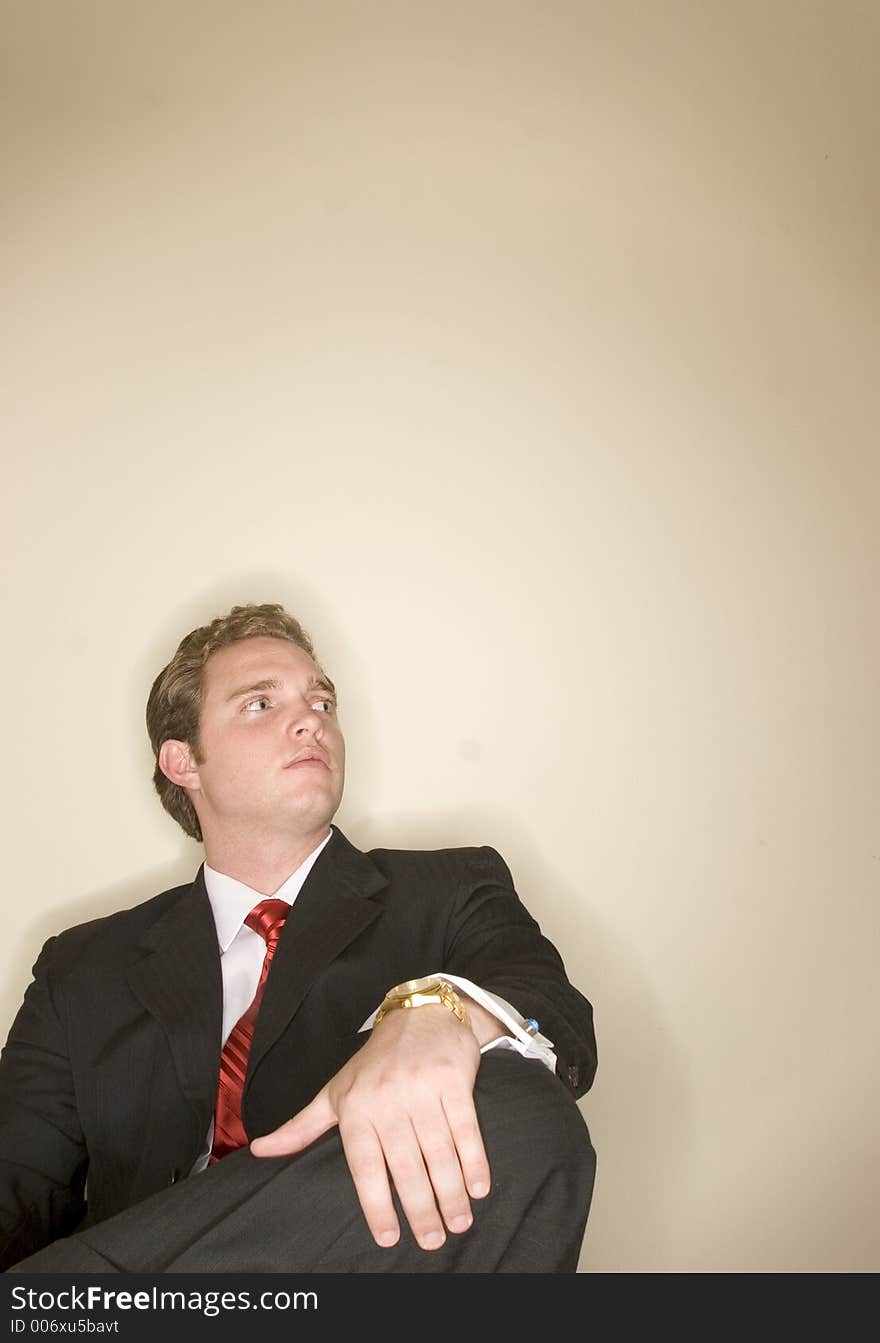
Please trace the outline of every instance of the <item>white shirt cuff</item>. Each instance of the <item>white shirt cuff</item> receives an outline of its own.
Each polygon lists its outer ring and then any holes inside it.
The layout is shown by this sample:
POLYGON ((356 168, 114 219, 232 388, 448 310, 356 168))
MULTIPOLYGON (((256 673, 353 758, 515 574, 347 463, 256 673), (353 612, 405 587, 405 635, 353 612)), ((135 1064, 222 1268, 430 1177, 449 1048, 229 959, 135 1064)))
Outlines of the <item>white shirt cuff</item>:
MULTIPOLYGON (((437 976, 453 984, 497 1018, 511 1031, 511 1035, 502 1035, 481 1047, 481 1054, 495 1048, 505 1048, 514 1049, 525 1057, 539 1059, 555 1074, 556 1068, 556 1058, 553 1042, 539 1032, 537 1022, 526 1019, 508 1002, 498 995, 488 992, 467 979, 441 972, 437 976)), ((371 1029, 378 1009, 378 1005, 362 1026, 359 1033, 371 1029)))

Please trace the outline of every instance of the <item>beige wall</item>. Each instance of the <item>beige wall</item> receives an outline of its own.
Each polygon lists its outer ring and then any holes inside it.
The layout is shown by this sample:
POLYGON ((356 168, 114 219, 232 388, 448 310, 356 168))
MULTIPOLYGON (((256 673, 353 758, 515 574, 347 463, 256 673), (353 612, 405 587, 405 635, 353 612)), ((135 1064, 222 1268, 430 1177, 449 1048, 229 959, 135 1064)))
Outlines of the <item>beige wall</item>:
POLYGON ((240 600, 284 600, 304 620, 341 691, 350 775, 339 823, 359 846, 493 843, 509 861, 522 895, 595 1005, 601 1070, 583 1106, 599 1153, 598 1185, 582 1261, 583 1270, 878 1270, 877 1177, 877 699, 878 7, 872 3, 407 2, 92 0, 74 5, 23 0, 5 7, 4 219, 4 815, 7 822, 2 1022, 5 1032, 45 936, 186 879, 201 858, 153 799, 143 709, 149 683, 183 632, 240 600))

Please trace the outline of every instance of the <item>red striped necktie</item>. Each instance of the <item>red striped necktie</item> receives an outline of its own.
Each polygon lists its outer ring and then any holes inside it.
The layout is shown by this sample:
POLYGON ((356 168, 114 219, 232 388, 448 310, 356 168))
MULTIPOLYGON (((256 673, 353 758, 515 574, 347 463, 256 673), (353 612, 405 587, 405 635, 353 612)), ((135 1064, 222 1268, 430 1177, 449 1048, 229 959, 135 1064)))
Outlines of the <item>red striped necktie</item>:
POLYGON ((223 1048, 220 1061, 218 1090, 214 1118, 214 1133, 209 1165, 214 1163, 234 1150, 247 1145, 249 1141, 242 1122, 241 1109, 243 1090, 254 1027, 269 970, 285 920, 291 907, 283 900, 265 899, 253 908, 243 921, 265 940, 266 950, 259 980, 253 1000, 233 1028, 223 1048))

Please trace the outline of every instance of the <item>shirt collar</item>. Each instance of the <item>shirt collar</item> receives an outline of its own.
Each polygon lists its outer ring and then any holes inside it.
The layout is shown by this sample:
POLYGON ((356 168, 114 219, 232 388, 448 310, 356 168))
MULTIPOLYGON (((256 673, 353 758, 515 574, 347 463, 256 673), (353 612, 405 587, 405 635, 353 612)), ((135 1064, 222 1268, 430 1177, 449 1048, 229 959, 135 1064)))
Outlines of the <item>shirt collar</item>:
MULTIPOLYGON (((254 906, 268 897, 229 875, 216 871, 205 862, 203 868, 205 884, 215 922, 221 954, 225 953, 243 925, 247 915, 254 906)), ((304 860, 271 897, 293 904, 318 856, 333 835, 332 828, 330 833, 304 860)))

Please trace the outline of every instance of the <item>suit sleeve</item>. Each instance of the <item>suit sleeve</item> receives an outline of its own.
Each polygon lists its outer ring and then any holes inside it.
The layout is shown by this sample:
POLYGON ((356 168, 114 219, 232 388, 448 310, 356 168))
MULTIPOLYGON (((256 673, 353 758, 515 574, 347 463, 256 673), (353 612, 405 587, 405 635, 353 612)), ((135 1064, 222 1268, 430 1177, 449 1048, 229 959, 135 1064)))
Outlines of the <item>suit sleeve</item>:
POLYGON ((447 930, 444 970, 466 978, 509 1001, 524 1016, 536 1019, 542 1034, 553 1041, 557 1058, 557 1074, 577 1098, 588 1090, 596 1073, 597 1058, 592 1008, 587 999, 569 982, 561 957, 519 899, 508 866, 495 849, 487 846, 470 851, 467 872, 455 899, 447 930))
POLYGON ((78 1115, 64 1016, 53 993, 51 970, 55 937, 46 943, 33 969, 33 976, 0 1057, 0 1271, 73 1230, 85 1212, 85 1185, 88 1157, 78 1115))

